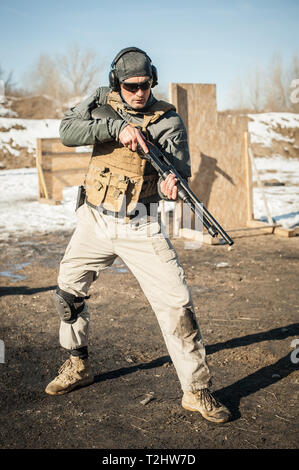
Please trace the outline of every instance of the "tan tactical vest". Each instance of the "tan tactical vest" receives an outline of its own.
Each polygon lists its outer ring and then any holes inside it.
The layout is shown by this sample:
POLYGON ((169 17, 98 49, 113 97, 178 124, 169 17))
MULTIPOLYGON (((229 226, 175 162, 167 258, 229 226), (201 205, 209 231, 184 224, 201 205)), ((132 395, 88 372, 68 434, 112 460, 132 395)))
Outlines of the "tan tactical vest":
MULTIPOLYGON (((153 195, 157 193, 157 184, 158 178, 157 174, 149 175, 144 175, 146 160, 141 158, 135 150, 135 152, 114 141, 103 143, 95 144, 93 150, 90 160, 85 182, 87 201, 96 206, 101 205, 106 209, 111 211, 118 212, 123 209, 124 197, 126 206, 126 213, 133 211, 140 199, 153 195)), ((174 106, 164 101, 158 101, 146 111, 142 125, 142 130, 145 131, 148 125, 156 121, 169 110, 175 110, 174 106)), ((113 92, 108 95, 108 103, 116 112, 125 108, 118 92, 113 92)), ((133 110, 125 110, 133 115, 139 113, 133 110)))

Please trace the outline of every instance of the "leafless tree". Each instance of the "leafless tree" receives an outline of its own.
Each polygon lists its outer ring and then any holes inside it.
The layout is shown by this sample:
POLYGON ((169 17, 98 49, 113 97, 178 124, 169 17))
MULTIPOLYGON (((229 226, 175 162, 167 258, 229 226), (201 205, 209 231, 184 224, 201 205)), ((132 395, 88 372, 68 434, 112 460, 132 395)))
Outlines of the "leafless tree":
POLYGON ((243 110, 247 105, 248 107, 248 101, 246 97, 245 96, 245 89, 243 81, 239 74, 231 83, 229 98, 232 104, 231 108, 234 109, 239 110, 243 110))
POLYGON ((266 101, 265 104, 265 111, 287 111, 288 106, 287 103, 287 92, 286 87, 285 74, 281 58, 279 55, 274 55, 271 60, 268 70, 267 79, 267 86, 265 96, 266 101))
POLYGON ((248 74, 247 80, 247 84, 249 103, 249 107, 253 109, 254 112, 258 112, 262 111, 264 106, 265 86, 263 72, 260 66, 256 66, 254 70, 248 74))
MULTIPOLYGON (((299 78, 299 58, 295 55, 290 66, 286 68, 280 56, 276 54, 271 59, 267 67, 258 66, 246 73, 247 74, 234 82, 233 86, 232 101, 234 109, 244 110, 247 109, 256 112, 284 112, 286 111, 299 112, 299 104, 291 101, 292 90, 291 85, 294 80, 299 78)), ((299 91, 296 95, 299 96, 299 91)))
POLYGON ((290 66, 287 74, 288 96, 288 106, 290 111, 297 113, 299 113, 299 57, 296 55, 294 55, 290 66))
POLYGON ((9 95, 14 92, 13 91, 16 85, 16 84, 13 79, 13 73, 11 70, 9 73, 5 73, 4 69, 0 66, 0 80, 3 80, 4 84, 4 86, 5 94, 9 95))
POLYGON ((98 84, 101 67, 94 51, 90 49, 81 49, 78 45, 74 44, 67 49, 64 53, 53 56, 46 54, 41 54, 36 62, 25 78, 27 87, 32 94, 39 94, 46 95, 56 101, 58 106, 62 108, 64 104, 73 98, 82 98, 98 84))
POLYGON ((28 89, 32 94, 36 94, 45 95, 55 100, 58 104, 62 103, 66 96, 68 97, 67 91, 64 89, 61 78, 59 70, 54 60, 47 54, 41 54, 38 59, 32 70, 28 73, 25 79, 26 84, 28 89))
POLYGON ((248 72, 245 76, 241 77, 240 75, 232 82, 230 96, 231 101, 233 105, 232 108, 244 112, 259 112, 263 109, 264 99, 264 81, 263 72, 260 66, 256 66, 255 68, 248 72))
POLYGON ((99 80, 99 73, 102 67, 98 62, 97 55, 94 50, 90 49, 83 50, 76 44, 71 45, 65 53, 57 56, 56 63, 66 88, 72 97, 83 96, 94 87, 98 86, 99 80))

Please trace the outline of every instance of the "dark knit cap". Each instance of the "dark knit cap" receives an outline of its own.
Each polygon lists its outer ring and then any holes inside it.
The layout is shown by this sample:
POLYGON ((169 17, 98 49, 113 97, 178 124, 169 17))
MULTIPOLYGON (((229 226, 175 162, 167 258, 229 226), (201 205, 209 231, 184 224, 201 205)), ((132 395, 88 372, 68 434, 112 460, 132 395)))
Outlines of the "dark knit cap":
POLYGON ((121 82, 131 77, 144 76, 148 76, 152 79, 152 69, 151 62, 148 56, 144 53, 136 51, 130 51, 132 52, 125 53, 117 62, 115 66, 115 70, 118 80, 121 82))

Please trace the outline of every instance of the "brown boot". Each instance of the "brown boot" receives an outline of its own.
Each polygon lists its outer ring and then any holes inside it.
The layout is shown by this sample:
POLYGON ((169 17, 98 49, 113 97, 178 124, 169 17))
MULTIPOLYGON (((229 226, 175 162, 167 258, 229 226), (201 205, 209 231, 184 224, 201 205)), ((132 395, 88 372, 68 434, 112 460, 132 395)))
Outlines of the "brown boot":
POLYGON ((182 407, 190 411, 196 411, 200 412, 202 416, 206 419, 215 423, 225 423, 231 419, 231 414, 227 408, 219 402, 216 399, 211 393, 207 387, 195 393, 188 392, 184 392, 182 400, 182 407))
POLYGON ((95 380, 91 370, 90 364, 88 359, 83 359, 71 355, 69 359, 62 365, 58 372, 58 376, 54 378, 54 380, 49 383, 45 390, 45 392, 51 395, 60 395, 68 392, 74 389, 74 388, 91 384, 95 380))

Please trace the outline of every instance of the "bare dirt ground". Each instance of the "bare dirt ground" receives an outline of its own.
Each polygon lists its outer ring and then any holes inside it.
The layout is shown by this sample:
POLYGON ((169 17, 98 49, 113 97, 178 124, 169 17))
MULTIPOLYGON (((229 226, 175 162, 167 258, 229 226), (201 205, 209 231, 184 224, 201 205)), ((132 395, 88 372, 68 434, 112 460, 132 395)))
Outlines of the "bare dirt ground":
POLYGON ((287 239, 268 235, 236 239, 233 249, 229 251, 227 246, 205 246, 196 250, 185 249, 181 239, 174 242, 193 294, 196 311, 207 348, 208 360, 213 377, 213 389, 219 399, 231 409, 234 420, 223 425, 210 424, 198 414, 184 410, 180 404, 182 392, 153 312, 134 278, 121 261, 104 272, 91 288, 89 304, 92 316, 90 346, 91 359, 96 377, 92 385, 58 397, 46 395, 44 389, 68 355, 58 345, 59 320, 52 302, 52 293, 56 286, 58 265, 70 236, 67 232, 14 238, 0 242, 1 254, 1 315, 0 338, 5 344, 5 363, 0 363, 0 449, 238 449, 298 449, 299 435, 298 401, 299 395, 299 365, 291 361, 291 354, 295 349, 291 342, 299 337, 298 305, 299 237, 287 239), (146 405, 140 403, 150 391, 155 398, 146 405), (219 263, 229 263, 224 267, 215 267, 219 263))

